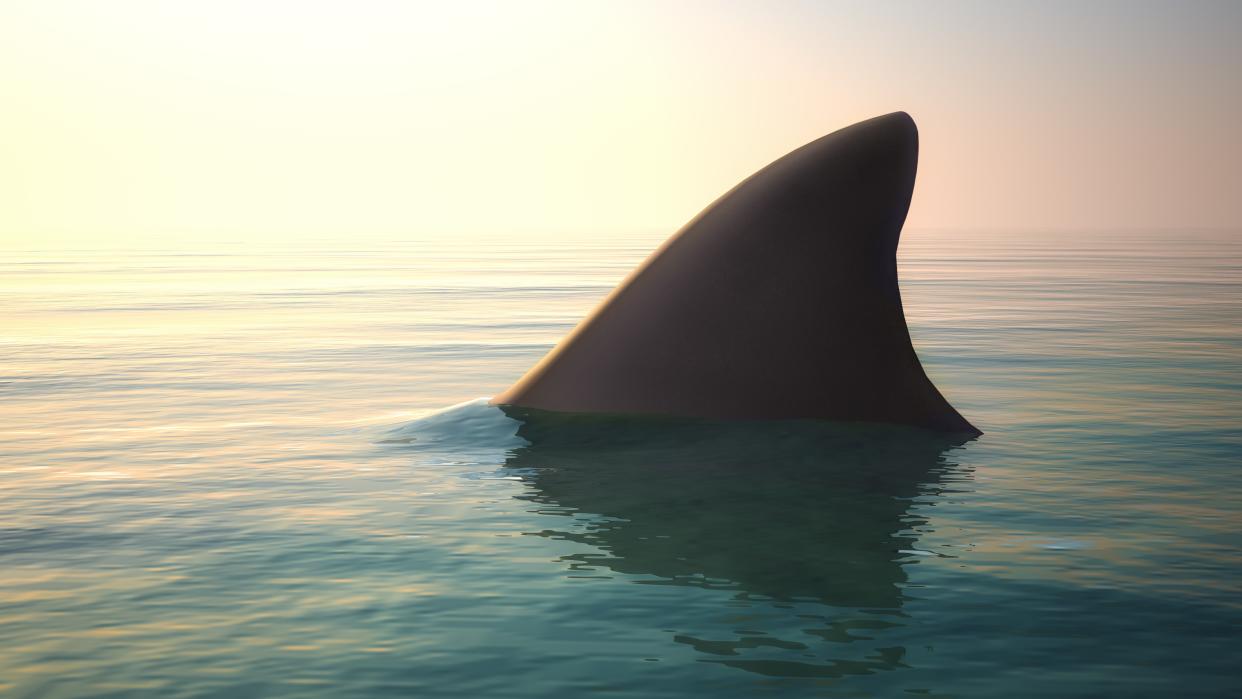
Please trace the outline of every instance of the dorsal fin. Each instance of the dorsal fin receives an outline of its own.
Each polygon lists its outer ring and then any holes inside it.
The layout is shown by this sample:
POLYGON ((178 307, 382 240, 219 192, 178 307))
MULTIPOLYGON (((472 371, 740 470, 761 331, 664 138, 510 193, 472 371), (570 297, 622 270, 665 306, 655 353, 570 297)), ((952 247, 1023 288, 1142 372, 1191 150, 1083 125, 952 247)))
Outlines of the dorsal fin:
POLYGON ((654 253, 548 355, 492 403, 571 412, 660 414, 718 418, 769 419, 811 418, 908 424, 945 431, 979 433, 939 393, 925 374, 912 347, 901 306, 895 255, 914 186, 918 149, 917 129, 908 114, 898 112, 862 122, 815 140, 763 168, 711 204, 654 253))

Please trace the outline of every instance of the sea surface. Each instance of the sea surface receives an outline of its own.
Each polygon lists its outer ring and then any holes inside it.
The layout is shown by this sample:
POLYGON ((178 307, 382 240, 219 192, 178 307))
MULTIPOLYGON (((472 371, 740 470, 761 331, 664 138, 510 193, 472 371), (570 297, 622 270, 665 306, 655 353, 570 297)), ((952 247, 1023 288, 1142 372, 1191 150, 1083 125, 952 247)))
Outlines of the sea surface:
POLYGON ((652 236, 310 243, 269 248, 221 243, 194 250, 10 250, 0 258, 0 697, 1228 697, 1242 693, 1242 234, 1187 232, 1028 234, 913 230, 904 234, 899 267, 911 336, 931 378, 984 436, 962 443, 906 428, 822 423, 712 423, 510 414, 485 404, 540 357, 661 240, 652 236))

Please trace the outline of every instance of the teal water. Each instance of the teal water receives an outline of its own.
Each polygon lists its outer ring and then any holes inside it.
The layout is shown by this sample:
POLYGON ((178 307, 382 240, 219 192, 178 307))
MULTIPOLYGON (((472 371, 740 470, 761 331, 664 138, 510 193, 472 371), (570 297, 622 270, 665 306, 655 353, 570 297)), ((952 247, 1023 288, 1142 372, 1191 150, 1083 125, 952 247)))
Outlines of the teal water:
POLYGON ((904 302, 917 350, 941 391, 986 434, 963 444, 900 428, 803 423, 704 423, 506 414, 478 400, 504 389, 601 298, 659 240, 434 242, 260 250, 223 244, 197 254, 150 250, 17 251, 0 263, 0 697, 680 696, 795 697, 1220 697, 1237 695, 1242 435, 1242 237, 1209 233, 1007 234, 907 231, 900 258, 904 302))

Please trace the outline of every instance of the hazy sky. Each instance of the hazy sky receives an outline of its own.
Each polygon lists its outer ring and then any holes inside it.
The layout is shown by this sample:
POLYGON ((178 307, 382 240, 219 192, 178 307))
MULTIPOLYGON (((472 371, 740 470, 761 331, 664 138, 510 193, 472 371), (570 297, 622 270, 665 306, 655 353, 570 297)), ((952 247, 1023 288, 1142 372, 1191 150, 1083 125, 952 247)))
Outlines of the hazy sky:
POLYGON ((94 245, 139 238, 187 241, 420 236, 505 233, 589 236, 628 231, 672 231, 741 178, 798 145, 855 121, 896 110, 910 111, 922 131, 922 160, 910 226, 1008 230, 1242 227, 1242 2, 651 2, 284 2, 258 0, 61 2, 6 0, 0 4, 0 239, 9 246, 94 245))

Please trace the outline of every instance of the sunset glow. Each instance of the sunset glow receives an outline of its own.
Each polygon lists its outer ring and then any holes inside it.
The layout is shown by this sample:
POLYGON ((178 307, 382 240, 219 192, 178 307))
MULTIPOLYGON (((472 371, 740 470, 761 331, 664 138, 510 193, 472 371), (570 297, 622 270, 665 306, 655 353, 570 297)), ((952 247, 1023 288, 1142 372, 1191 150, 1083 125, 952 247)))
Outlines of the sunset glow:
POLYGON ((915 117, 924 136, 912 227, 1019 229, 1108 229, 1163 226, 1228 227, 1240 219, 1242 141, 1233 134, 1242 100, 1238 5, 1198 3, 1184 13, 1172 2, 1029 5, 921 4, 901 8, 851 3, 788 3, 777 13, 758 3, 662 3, 125 2, 11 2, 0 8, 0 93, 5 101, 0 143, 0 240, 5 247, 96 246, 139 241, 194 245, 224 240, 285 242, 346 236, 384 238, 519 234, 586 237, 636 231, 670 232, 745 175, 798 145, 857 120, 903 108, 915 117))

